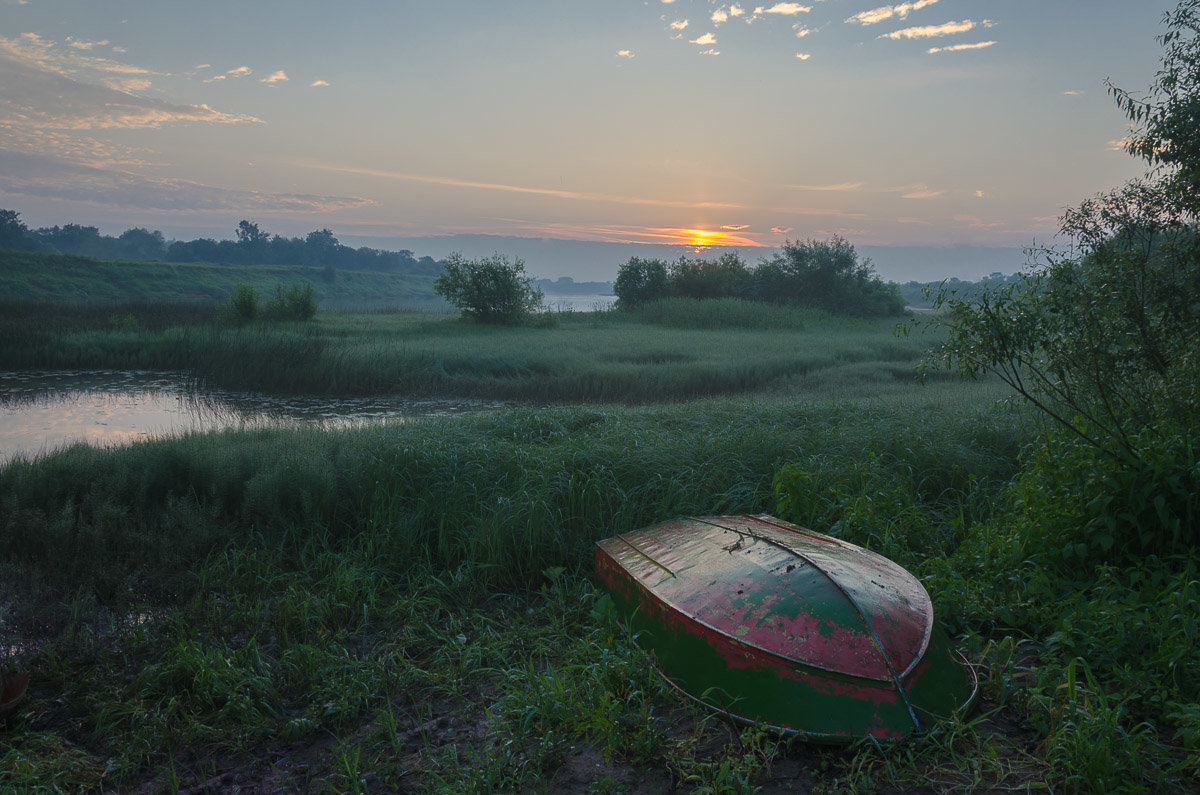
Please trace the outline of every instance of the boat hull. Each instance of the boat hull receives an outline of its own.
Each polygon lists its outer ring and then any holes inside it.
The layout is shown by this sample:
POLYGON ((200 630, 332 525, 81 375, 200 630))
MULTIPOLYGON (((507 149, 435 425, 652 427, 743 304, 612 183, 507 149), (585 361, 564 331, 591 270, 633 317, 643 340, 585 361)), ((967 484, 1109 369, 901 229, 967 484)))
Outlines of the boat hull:
POLYGON ((911 575, 896 564, 859 547, 767 517, 739 516, 678 520, 602 541, 596 547, 596 571, 641 645, 652 652, 665 677, 687 695, 732 717, 821 740, 848 741, 864 737, 899 738, 968 706, 975 696, 975 677, 934 624, 927 593, 911 575))

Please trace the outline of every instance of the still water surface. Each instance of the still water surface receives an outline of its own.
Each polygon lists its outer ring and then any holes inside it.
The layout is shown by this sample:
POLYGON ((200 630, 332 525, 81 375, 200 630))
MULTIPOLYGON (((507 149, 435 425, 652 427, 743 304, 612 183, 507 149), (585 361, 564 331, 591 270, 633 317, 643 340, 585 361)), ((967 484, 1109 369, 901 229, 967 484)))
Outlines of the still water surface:
POLYGON ((80 371, 72 372, 0 372, 0 465, 16 456, 31 457, 77 441, 100 446, 126 444, 138 440, 193 431, 273 425, 304 424, 333 427, 418 417, 445 416, 494 410, 503 405, 499 402, 456 400, 408 400, 390 397, 332 399, 325 397, 281 397, 231 391, 202 389, 184 374, 117 371, 80 371))

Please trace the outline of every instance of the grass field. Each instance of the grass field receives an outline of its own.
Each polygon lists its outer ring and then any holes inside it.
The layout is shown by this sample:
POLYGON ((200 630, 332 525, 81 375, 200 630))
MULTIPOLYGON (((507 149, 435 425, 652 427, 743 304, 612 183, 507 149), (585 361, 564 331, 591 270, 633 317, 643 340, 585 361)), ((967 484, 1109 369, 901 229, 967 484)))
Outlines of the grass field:
POLYGON ((254 287, 265 299, 273 296, 278 285, 284 289, 311 283, 322 308, 387 309, 403 308, 442 312, 449 308, 432 290, 433 276, 362 271, 327 272, 319 268, 295 266, 248 266, 208 263, 175 263, 94 259, 89 257, 8 250, 0 250, 0 293, 7 301, 69 303, 108 305, 134 302, 175 304, 182 302, 212 305, 228 301, 240 282, 254 287))
POLYGON ((104 451, 80 446, 0 468, 0 643, 10 666, 34 673, 28 699, 6 721, 0 755, 0 786, 16 790, 230 790, 485 792, 719 792, 972 790, 1189 791, 1200 771, 1199 574, 1196 555, 1148 561, 1132 569, 1069 570, 1036 542, 1040 527, 1020 506, 1021 450, 1040 430, 994 383, 915 382, 914 369, 931 338, 812 314, 750 322, 738 306, 698 306, 700 320, 675 307, 644 317, 569 315, 544 328, 485 329, 445 318, 400 314, 321 314, 315 324, 232 327, 207 317, 173 325, 138 316, 124 326, 75 314, 27 350, 0 342, 6 367, 21 366, 195 367, 209 379, 300 391, 436 391, 522 398, 556 406, 515 408, 492 415, 325 431, 272 429, 192 435, 104 451), (929 589, 938 617, 977 668, 984 692, 976 712, 897 746, 813 747, 696 711, 670 688, 600 603, 589 573, 593 541, 673 516, 767 511, 878 550, 912 570, 929 589))

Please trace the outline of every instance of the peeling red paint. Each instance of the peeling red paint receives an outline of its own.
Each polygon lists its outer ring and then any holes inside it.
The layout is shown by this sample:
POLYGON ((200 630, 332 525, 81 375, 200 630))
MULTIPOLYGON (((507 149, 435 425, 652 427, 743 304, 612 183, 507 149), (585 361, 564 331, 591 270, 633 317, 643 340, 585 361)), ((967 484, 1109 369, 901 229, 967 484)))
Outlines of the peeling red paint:
MULTIPOLYGON (((903 567, 861 548, 766 517, 739 517, 678 520, 600 542, 595 550, 597 575, 630 611, 640 612, 658 654, 672 659, 673 649, 693 642, 719 662, 719 671, 676 675, 698 677, 699 685, 724 689, 746 675, 770 692, 739 695, 761 696, 764 711, 782 711, 770 720, 790 730, 842 736, 900 736, 914 728, 916 718, 900 688, 918 680, 927 668, 922 660, 930 641, 933 611, 923 587, 903 567), (814 703, 851 705, 860 728, 824 731, 794 724, 808 720, 845 725, 841 715, 805 715, 804 703, 789 708, 803 717, 791 721, 787 706, 774 704, 776 691, 803 694, 814 703)), ((950 709, 963 703, 952 693, 950 709)), ((764 716, 746 715, 747 720, 764 720, 764 716)), ((686 655, 675 663, 688 667, 686 655)))

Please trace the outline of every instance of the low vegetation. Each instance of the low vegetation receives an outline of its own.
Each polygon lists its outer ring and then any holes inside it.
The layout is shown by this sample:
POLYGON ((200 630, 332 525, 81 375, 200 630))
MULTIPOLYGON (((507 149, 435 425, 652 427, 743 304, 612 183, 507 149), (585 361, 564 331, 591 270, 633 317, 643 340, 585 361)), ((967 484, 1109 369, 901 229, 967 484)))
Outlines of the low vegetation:
POLYGON ((330 272, 324 268, 288 265, 252 267, 228 264, 143 262, 0 249, 0 293, 6 302, 36 303, 115 304, 145 302, 221 304, 229 301, 240 283, 251 286, 260 296, 272 296, 280 286, 284 291, 311 284, 317 304, 323 309, 406 309, 424 311, 449 311, 449 306, 432 291, 434 275, 349 270, 330 272))
POLYGON ((714 261, 682 257, 669 265, 662 260, 633 257, 620 267, 613 287, 619 309, 633 310, 667 299, 738 299, 759 303, 816 309, 856 317, 894 317, 903 314, 905 303, 895 285, 885 283, 875 275, 869 260, 860 262, 852 244, 836 235, 832 240, 785 242, 781 252, 751 268, 736 254, 726 254, 714 261))
POLYGON ((0 668, 33 672, 29 696, 4 722, 0 788, 23 790, 581 791, 816 792, 974 791, 1193 792, 1200 777, 1200 556, 1197 546, 1197 225, 1200 155, 1191 122, 1200 85, 1200 0, 1184 0, 1169 18, 1163 72, 1146 100, 1114 92, 1136 126, 1130 148, 1156 166, 1147 179, 1085 203, 1063 220, 1078 252, 972 301, 946 294, 933 320, 904 326, 782 306, 752 314, 744 296, 658 296, 622 311, 562 316, 554 327, 491 327, 430 315, 323 313, 313 323, 227 322, 199 313, 174 319, 153 308, 56 309, 11 305, 0 311, 0 366, 186 368, 216 382, 283 391, 481 394, 532 401, 490 415, 335 429, 262 428, 195 434, 104 450, 78 445, 0 467, 0 668), (974 666, 982 685, 977 708, 898 744, 819 748, 697 711, 659 678, 589 578, 594 541, 676 515, 768 512, 874 549, 911 570, 928 588, 938 617, 974 666), (913 378, 928 353, 925 385, 913 378))

